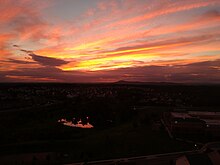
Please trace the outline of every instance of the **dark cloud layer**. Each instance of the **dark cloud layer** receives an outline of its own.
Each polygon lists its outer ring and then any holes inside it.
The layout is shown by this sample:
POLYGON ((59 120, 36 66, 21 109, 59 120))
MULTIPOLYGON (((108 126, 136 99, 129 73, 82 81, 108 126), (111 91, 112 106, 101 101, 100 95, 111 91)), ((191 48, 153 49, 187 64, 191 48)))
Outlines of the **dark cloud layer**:
POLYGON ((220 83, 220 58, 219 60, 194 63, 189 64, 185 65, 169 66, 149 66, 133 68, 128 68, 120 69, 109 71, 91 72, 69 71, 63 71, 59 69, 52 66, 46 66, 39 68, 25 68, 20 70, 4 72, 0 72, 0 76, 3 81, 25 81, 25 79, 23 80, 9 78, 7 77, 14 76, 26 76, 34 78, 49 78, 59 82, 91 82, 114 81, 122 80, 133 81, 156 82, 167 82, 190 83, 220 83))
MULTIPOLYGON (((68 63, 67 61, 60 59, 49 57, 47 57, 35 54, 34 52, 29 50, 23 49, 21 49, 19 45, 14 45, 12 46, 19 49, 17 50, 19 50, 25 53, 30 57, 37 63, 43 66, 47 66, 54 67, 63 65, 68 63)), ((17 61, 18 63, 22 61, 17 61)), ((14 62, 16 62, 15 60, 14 62)))
POLYGON ((44 66, 55 66, 53 67, 57 66, 60 66, 68 63, 69 62, 60 59, 47 57, 42 56, 38 55, 31 53, 33 54, 29 54, 29 56, 31 56, 34 61, 39 63, 40 64, 44 66))
POLYGON ((10 58, 6 60, 2 60, 2 62, 5 62, 17 64, 36 64, 36 62, 33 62, 25 60, 21 60, 11 59, 10 58))

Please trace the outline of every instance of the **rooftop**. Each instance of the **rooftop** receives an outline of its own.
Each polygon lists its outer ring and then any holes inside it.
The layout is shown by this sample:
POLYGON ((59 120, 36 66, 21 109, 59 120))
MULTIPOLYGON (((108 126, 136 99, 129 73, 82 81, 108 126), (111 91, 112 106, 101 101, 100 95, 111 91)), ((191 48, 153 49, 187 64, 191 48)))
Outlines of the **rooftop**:
POLYGON ((217 116, 215 115, 220 116, 220 112, 216 112, 204 111, 206 112, 200 111, 188 111, 188 114, 190 115, 194 115, 198 116, 196 115, 201 116, 199 115, 205 116, 203 115, 212 116, 217 116))
POLYGON ((205 124, 212 125, 219 125, 220 127, 220 120, 216 120, 206 119, 201 119, 207 123, 205 124))
POLYGON ((175 118, 184 118, 182 119, 188 118, 192 118, 192 116, 186 113, 175 112, 171 112, 171 116, 175 118))

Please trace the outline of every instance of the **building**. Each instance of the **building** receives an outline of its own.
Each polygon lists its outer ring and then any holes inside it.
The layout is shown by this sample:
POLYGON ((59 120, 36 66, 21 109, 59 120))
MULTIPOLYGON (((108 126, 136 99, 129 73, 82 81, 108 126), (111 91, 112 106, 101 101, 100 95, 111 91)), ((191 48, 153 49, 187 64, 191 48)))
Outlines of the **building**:
POLYGON ((200 111, 188 111, 188 113, 190 116, 197 117, 203 119, 218 120, 220 120, 220 112, 214 112, 204 111, 206 112, 200 111))
POLYGON ((186 112, 188 111, 184 112, 168 112, 164 113, 163 118, 167 128, 169 129, 170 133, 175 136, 191 136, 189 137, 195 136, 199 136, 213 138, 220 137, 220 113, 218 112, 206 112, 192 111, 186 112))
POLYGON ((207 153, 209 154, 204 153, 200 153, 185 155, 177 159, 175 164, 178 165, 219 165, 220 163, 220 153, 215 151, 216 152, 207 153))
POLYGON ((175 112, 171 112, 171 113, 166 114, 165 119, 166 122, 165 122, 170 132, 175 136, 193 136, 191 135, 197 136, 203 134, 204 129, 206 125, 204 121, 197 118, 193 117, 186 113, 175 112))
POLYGON ((187 154, 176 159, 175 164, 178 165, 220 165, 220 142, 215 142, 211 143, 207 143, 199 152, 191 154, 187 154))

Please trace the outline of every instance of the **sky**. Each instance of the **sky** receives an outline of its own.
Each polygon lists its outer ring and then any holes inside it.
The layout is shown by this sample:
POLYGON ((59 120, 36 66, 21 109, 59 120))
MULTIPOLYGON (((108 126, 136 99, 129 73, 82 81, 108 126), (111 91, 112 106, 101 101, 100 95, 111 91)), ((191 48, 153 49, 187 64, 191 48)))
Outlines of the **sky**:
POLYGON ((117 0, 18 0, 0 0, 0 82, 66 82, 70 83, 75 82, 113 82, 121 80, 130 81, 153 82, 201 83, 220 83, 220 0, 117 0))

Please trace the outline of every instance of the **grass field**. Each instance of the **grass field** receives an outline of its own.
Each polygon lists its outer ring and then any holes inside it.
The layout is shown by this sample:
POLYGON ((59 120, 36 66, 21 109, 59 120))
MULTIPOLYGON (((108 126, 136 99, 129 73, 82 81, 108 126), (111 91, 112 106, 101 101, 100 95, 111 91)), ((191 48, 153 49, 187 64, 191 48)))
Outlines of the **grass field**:
POLYGON ((16 154, 38 152, 36 153, 49 152, 68 154, 68 161, 81 161, 85 159, 91 160, 95 160, 115 158, 144 155, 164 153, 179 151, 191 150, 193 149, 193 145, 171 139, 161 125, 155 127, 155 123, 158 123, 161 113, 168 110, 167 108, 157 107, 146 107, 137 109, 135 117, 128 121, 105 129, 84 129, 68 127, 57 123, 56 117, 52 117, 42 121, 32 120, 26 123, 13 129, 13 127, 9 132, 16 137, 15 142, 8 145, 2 145, 1 150, 1 154, 16 154))

